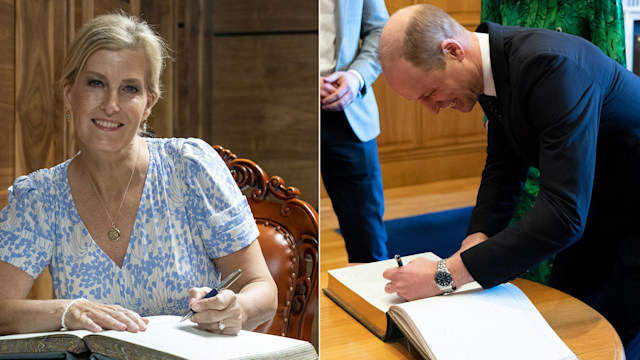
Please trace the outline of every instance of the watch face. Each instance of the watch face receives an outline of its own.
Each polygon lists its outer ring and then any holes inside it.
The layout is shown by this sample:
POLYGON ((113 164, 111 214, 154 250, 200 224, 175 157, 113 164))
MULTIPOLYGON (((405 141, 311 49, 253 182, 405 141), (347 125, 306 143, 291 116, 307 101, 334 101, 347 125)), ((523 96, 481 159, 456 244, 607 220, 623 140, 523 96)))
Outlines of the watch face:
POLYGON ((435 274, 435 281, 437 285, 442 286, 444 287, 449 286, 452 284, 452 279, 451 275, 445 272, 441 271, 437 271, 435 274))

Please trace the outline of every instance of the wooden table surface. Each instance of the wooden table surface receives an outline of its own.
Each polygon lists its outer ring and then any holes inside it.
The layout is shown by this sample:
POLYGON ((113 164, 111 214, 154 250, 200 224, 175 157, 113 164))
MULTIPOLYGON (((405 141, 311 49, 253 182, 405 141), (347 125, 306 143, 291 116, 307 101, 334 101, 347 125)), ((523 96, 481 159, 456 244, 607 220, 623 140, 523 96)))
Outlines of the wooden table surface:
MULTIPOLYGON (((604 359, 624 359, 624 351, 619 337, 610 323, 596 311, 575 298, 552 288, 525 279, 517 279, 512 282, 521 289, 532 301, 547 321, 560 337, 581 360, 604 359)), ((402 339, 386 343, 375 336, 343 310, 330 300, 326 295, 321 294, 320 356, 321 360, 336 359, 414 359, 420 357, 411 353, 406 341, 402 339)), ((321 283, 326 288, 326 270, 324 270, 321 283)))

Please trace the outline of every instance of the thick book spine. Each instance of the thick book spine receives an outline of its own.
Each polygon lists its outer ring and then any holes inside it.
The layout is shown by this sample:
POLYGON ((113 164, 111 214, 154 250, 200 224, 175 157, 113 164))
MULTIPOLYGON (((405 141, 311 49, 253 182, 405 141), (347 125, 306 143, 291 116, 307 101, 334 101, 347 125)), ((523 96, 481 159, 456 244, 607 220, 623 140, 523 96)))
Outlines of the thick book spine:
POLYGON ((61 333, 56 335, 40 336, 31 338, 27 338, 7 340, 0 340, 0 354, 21 353, 36 353, 65 352, 79 354, 89 350, 81 338, 77 336, 61 333))
POLYGON ((387 332, 387 328, 383 329, 377 326, 372 322, 368 320, 365 316, 362 316, 358 310, 345 302, 330 289, 326 288, 322 290, 328 297, 349 314, 356 320, 362 324, 366 328, 379 338, 384 341, 388 340, 386 336, 387 332))

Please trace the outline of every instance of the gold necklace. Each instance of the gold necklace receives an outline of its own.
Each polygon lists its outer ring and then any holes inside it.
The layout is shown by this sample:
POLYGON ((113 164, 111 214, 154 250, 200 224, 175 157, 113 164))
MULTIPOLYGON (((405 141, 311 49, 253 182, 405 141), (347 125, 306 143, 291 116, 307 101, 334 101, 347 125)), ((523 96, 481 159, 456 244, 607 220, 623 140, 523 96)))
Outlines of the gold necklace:
POLYGON ((126 197, 126 195, 135 172, 139 155, 139 150, 140 144, 138 144, 136 158, 132 172, 124 193, 123 197, 115 217, 115 219, 112 219, 104 203, 101 198, 93 181, 92 178, 86 169, 86 166, 84 166, 84 158, 83 161, 83 168, 97 196, 111 223, 111 227, 107 234, 108 238, 113 241, 118 241, 121 235, 120 230, 115 226, 115 222, 119 215, 122 206, 126 197))

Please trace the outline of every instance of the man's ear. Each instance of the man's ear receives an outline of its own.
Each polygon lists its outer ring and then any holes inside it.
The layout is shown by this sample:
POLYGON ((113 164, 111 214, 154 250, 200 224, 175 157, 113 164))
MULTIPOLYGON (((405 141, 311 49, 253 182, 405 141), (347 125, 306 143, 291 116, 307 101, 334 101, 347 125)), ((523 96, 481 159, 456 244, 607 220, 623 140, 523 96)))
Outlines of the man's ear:
POLYGON ((464 50, 460 43, 454 39, 447 39, 442 42, 441 47, 445 57, 449 56, 459 61, 463 60, 465 56, 464 50))

